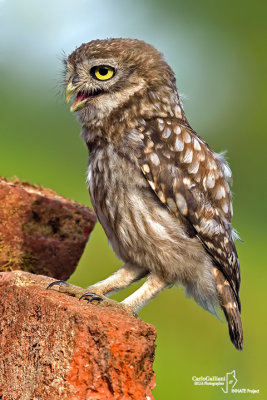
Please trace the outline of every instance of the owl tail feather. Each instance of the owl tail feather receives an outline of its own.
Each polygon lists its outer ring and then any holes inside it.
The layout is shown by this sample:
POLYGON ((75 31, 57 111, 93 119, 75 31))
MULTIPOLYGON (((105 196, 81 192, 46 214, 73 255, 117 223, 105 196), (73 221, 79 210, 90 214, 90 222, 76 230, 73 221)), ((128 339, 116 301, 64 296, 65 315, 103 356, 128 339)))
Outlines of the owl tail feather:
POLYGON ((243 333, 240 312, 237 301, 236 297, 229 283, 221 271, 214 267, 214 274, 218 293, 219 297, 220 305, 224 313, 228 323, 229 333, 230 338, 236 349, 241 350, 243 349, 243 333))

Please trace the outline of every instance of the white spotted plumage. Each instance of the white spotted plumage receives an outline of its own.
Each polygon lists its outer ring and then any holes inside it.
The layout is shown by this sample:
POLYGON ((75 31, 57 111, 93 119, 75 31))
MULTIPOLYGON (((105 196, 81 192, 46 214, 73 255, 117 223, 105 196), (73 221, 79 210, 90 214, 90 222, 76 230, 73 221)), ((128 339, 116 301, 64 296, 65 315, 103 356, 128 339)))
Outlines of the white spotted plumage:
POLYGON ((117 255, 125 261, 126 265, 110 277, 95 285, 97 293, 104 294, 124 288, 142 277, 148 276, 145 284, 121 303, 130 313, 140 308, 166 287, 175 284, 183 284, 188 292, 201 305, 213 313, 219 304, 227 317, 231 340, 238 349, 242 348, 242 330, 239 294, 240 278, 239 265, 233 238, 235 234, 231 227, 232 203, 228 182, 232 179, 231 171, 222 154, 216 154, 191 128, 185 115, 176 87, 174 73, 157 50, 144 42, 132 39, 110 39, 93 41, 82 45, 71 54, 66 62, 66 96, 68 100, 74 93, 78 94, 70 110, 76 111, 83 126, 82 135, 90 151, 88 177, 93 206, 112 246, 117 255), (94 79, 94 68, 105 65, 113 71, 112 77, 106 80, 94 79))
POLYGON ((149 180, 154 182, 154 189, 156 193, 160 192, 159 200, 167 198, 167 205, 170 211, 179 217, 179 213, 188 219, 196 231, 197 235, 214 260, 221 267, 229 282, 238 300, 239 282, 236 278, 239 274, 239 266, 235 248, 232 237, 231 220, 232 203, 230 190, 227 182, 231 176, 230 168, 221 155, 214 153, 188 126, 187 128, 176 119, 161 119, 162 130, 171 129, 174 134, 168 134, 167 140, 162 141, 156 125, 147 126, 148 135, 144 132, 145 137, 143 141, 146 149, 148 137, 152 137, 160 163, 150 163, 149 180))

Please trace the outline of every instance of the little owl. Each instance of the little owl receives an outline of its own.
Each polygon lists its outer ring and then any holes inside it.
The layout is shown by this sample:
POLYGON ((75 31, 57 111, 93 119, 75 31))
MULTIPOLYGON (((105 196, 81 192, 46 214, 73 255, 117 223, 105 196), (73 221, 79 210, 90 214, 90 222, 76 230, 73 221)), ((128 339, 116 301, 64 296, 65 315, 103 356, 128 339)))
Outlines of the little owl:
POLYGON ((76 113, 82 126, 82 136, 89 150, 88 183, 92 204, 99 220, 117 256, 126 264, 106 279, 91 286, 86 290, 58 281, 51 283, 60 285, 60 291, 93 301, 116 305, 130 313, 135 313, 164 289, 175 284, 184 285, 187 294, 193 296, 197 303, 209 311, 215 313, 217 306, 221 307, 228 322, 230 338, 237 349, 243 349, 243 340, 239 298, 240 276, 239 264, 234 239, 235 234, 231 226, 232 214, 232 201, 228 183, 232 177, 230 168, 222 156, 214 152, 208 145, 191 127, 185 115, 176 87, 174 73, 157 50, 142 41, 130 39, 95 40, 80 46, 66 59, 66 102, 76 96, 69 110, 76 113), (139 289, 120 303, 105 297, 144 277, 146 281, 139 289))

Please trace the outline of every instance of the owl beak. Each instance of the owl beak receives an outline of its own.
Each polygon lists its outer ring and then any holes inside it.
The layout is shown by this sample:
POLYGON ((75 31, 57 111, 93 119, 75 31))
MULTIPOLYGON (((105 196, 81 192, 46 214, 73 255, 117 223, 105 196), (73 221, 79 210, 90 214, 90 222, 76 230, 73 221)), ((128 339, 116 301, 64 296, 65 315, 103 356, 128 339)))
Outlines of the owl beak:
POLYGON ((70 108, 70 111, 73 112, 79 111, 85 107, 88 99, 88 97, 81 93, 77 91, 77 88, 73 85, 71 81, 68 82, 65 93, 65 97, 67 104, 68 104, 73 95, 77 94, 76 98, 75 99, 70 108))
POLYGON ((66 88, 65 95, 65 99, 67 104, 68 104, 72 96, 76 93, 77 93, 77 89, 76 88, 72 83, 73 82, 69 81, 66 88))

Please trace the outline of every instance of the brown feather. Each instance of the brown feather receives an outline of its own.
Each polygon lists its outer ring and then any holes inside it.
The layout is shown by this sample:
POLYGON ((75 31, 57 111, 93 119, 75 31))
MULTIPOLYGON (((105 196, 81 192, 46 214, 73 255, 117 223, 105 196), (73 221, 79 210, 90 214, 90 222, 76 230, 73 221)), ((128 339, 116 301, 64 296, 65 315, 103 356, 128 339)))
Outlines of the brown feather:
POLYGON ((238 308, 238 304, 236 302, 236 298, 231 287, 221 271, 214 267, 213 273, 215 278, 216 283, 221 307, 224 313, 228 323, 229 333, 231 340, 235 347, 239 350, 243 350, 243 332, 241 319, 240 312, 238 308))
POLYGON ((230 337, 237 348, 242 349, 242 332, 239 294, 240 278, 239 263, 234 243, 231 225, 232 215, 232 201, 228 184, 231 180, 231 171, 221 156, 212 151, 208 144, 193 131, 187 120, 177 91, 174 73, 157 50, 144 42, 132 39, 109 39, 92 41, 82 45, 69 56, 66 62, 66 86, 77 95, 76 99, 84 99, 77 113, 79 120, 83 126, 82 135, 89 149, 88 181, 93 206, 116 254, 126 262, 143 269, 154 278, 158 289, 149 293, 146 288, 140 298, 134 304, 139 308, 167 285, 182 284, 201 306, 213 312, 219 302, 228 320, 230 337), (112 79, 102 80, 95 79, 91 72, 99 65, 109 65, 114 72, 112 79))

